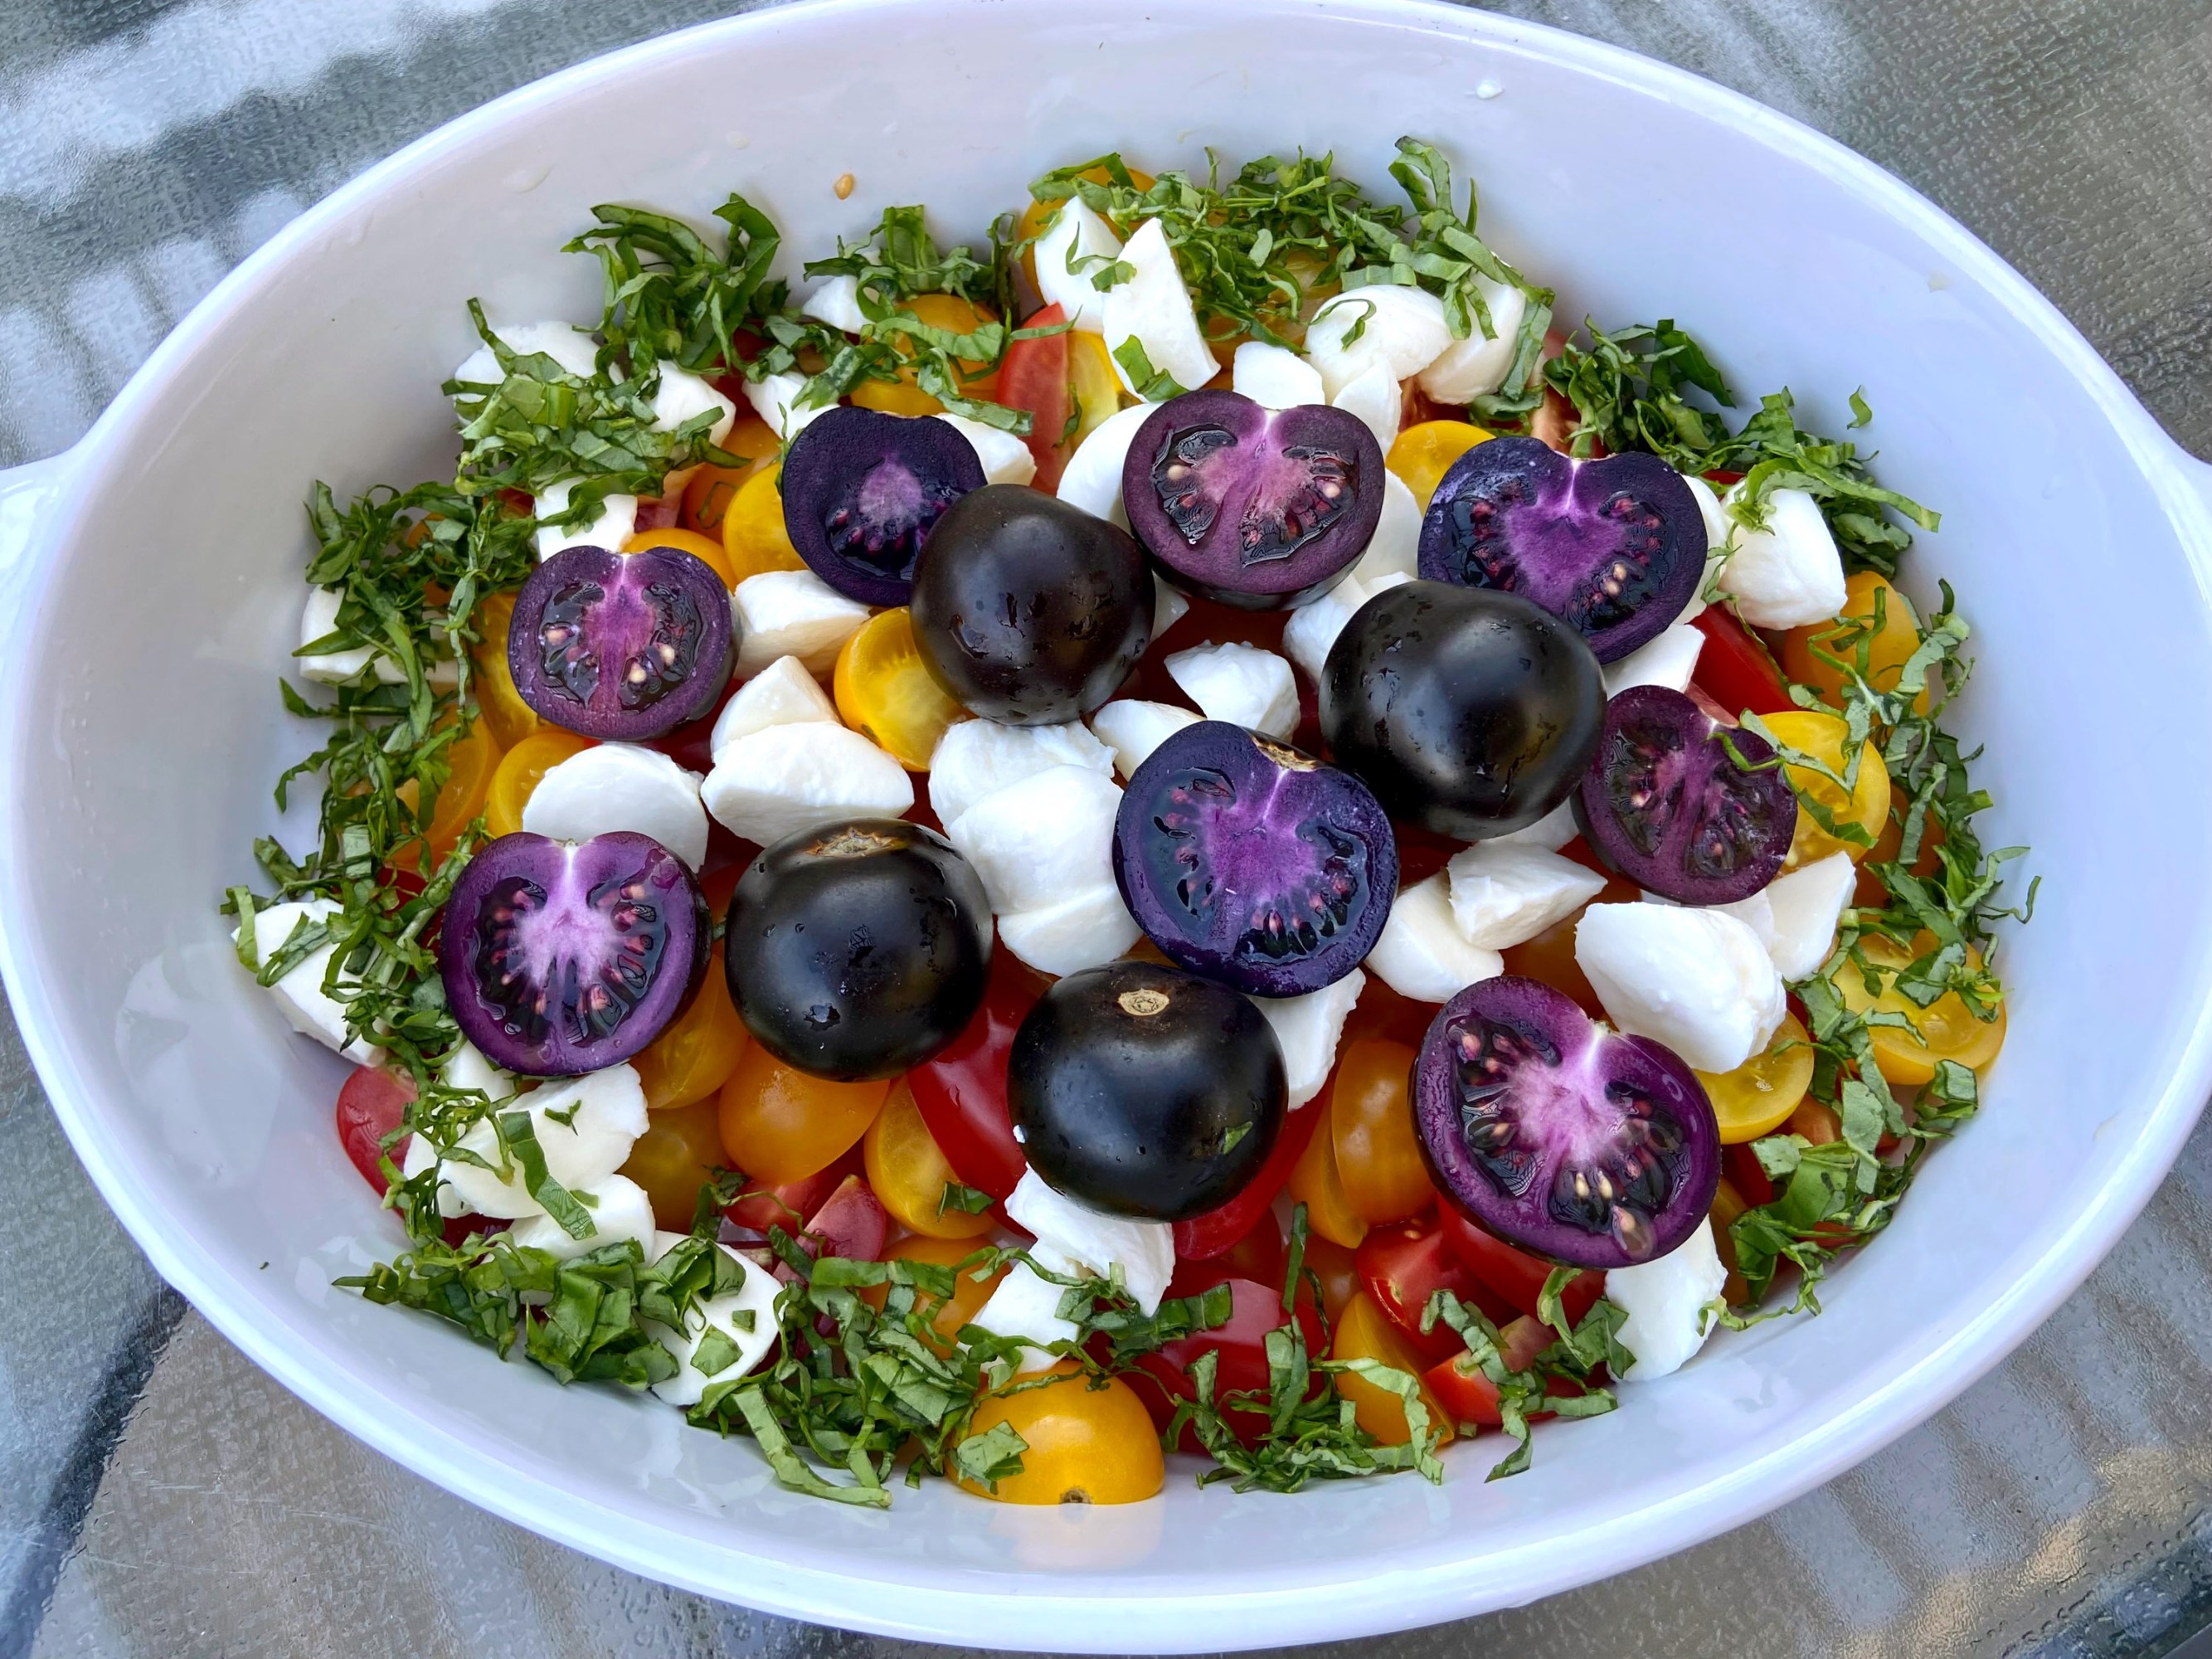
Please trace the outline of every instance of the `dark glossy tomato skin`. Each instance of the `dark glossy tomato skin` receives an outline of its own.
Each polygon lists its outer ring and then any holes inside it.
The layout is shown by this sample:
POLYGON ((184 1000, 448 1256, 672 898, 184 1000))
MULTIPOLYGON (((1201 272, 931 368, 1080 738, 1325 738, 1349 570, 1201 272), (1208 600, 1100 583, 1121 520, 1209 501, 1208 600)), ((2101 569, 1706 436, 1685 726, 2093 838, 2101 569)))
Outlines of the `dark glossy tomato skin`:
POLYGON ((1443 1231, 1432 1224, 1405 1222, 1372 1228, 1355 1254, 1355 1269, 1361 1285, 1428 1362, 1434 1364, 1465 1349, 1461 1339, 1441 1320, 1425 1334, 1419 1328, 1423 1311, 1433 1293, 1441 1288, 1476 1306, 1496 1324, 1515 1317, 1513 1305, 1470 1273, 1451 1249, 1443 1231))
MULTIPOLYGON (((336 1125, 340 1141, 350 1161, 380 1197, 389 1188, 380 1163, 386 1155, 381 1139, 401 1126, 406 1105, 415 1098, 416 1089, 411 1079, 380 1066, 361 1066, 355 1069, 338 1092, 335 1109, 336 1125)), ((407 1144, 404 1139, 392 1146, 389 1156, 396 1167, 404 1158, 407 1144)))
POLYGON ((1324 1097, 1286 1115, 1274 1148, 1249 1185, 1224 1206, 1174 1225, 1175 1247, 1179 1261, 1212 1260, 1230 1252, 1251 1233, 1262 1218, 1269 1218, 1273 1200, 1284 1188, 1325 1114, 1324 1097))
MULTIPOLYGON (((1208 1351, 1217 1353, 1214 1399, 1225 1423, 1242 1443, 1255 1444, 1269 1426, 1265 1398, 1270 1380, 1264 1340, 1286 1322, 1279 1285, 1214 1273, 1199 1275, 1171 1293, 1193 1296, 1224 1281, 1231 1292, 1232 1312, 1226 1324, 1168 1344, 1138 1358, 1136 1368, 1124 1374, 1164 1432, 1179 1401, 1195 1397, 1188 1369, 1208 1351), (1256 1390, 1260 1400, 1242 1408, 1227 1402, 1231 1393, 1256 1390)), ((1295 1312, 1310 1356, 1322 1354, 1322 1329, 1308 1294, 1300 1296, 1295 1312)), ((1195 1454, 1202 1449, 1186 1424, 1176 1449, 1195 1454)))
MULTIPOLYGON (((1522 1316, 1537 1316, 1539 1299, 1552 1265, 1492 1236, 1448 1205, 1442 1205, 1439 1230, 1448 1247, 1469 1273, 1522 1316)), ((1604 1274, 1585 1271, 1570 1281, 1561 1293, 1562 1306, 1571 1325, 1577 1323, 1602 1293, 1604 1274)))
POLYGON ((1034 977, 1006 951, 996 952, 983 1004, 953 1042, 906 1075, 908 1083, 927 1129, 961 1182, 1001 1200, 1011 1195, 1029 1165, 1013 1135, 1006 1097, 1007 1060, 1017 1029, 1036 1000, 1039 988, 1034 977))
POLYGON ((1692 621, 1705 638, 1693 673, 1693 682, 1725 711, 1730 721, 1739 720, 1745 711, 1763 715, 1791 711, 1795 707, 1788 695, 1784 677, 1771 653, 1726 609, 1711 605, 1692 621))

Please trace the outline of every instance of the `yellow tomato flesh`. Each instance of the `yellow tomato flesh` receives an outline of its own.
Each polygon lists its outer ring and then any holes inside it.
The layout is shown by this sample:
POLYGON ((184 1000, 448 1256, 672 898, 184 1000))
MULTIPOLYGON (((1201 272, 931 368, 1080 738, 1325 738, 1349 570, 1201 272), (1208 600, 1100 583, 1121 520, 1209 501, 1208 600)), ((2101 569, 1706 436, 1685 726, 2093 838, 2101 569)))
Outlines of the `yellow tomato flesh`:
MULTIPOLYGON (((850 395, 854 404, 899 415, 920 417, 941 412, 944 405, 936 396, 921 390, 914 367, 901 367, 896 381, 866 380, 854 386, 850 395)), ((951 294, 924 294, 908 301, 905 307, 923 325, 966 336, 995 318, 988 309, 951 294)), ((989 399, 996 388, 997 370, 988 359, 955 358, 957 388, 963 397, 989 399)), ((897 336, 895 339, 903 347, 908 337, 897 336)))
POLYGON ((915 642, 909 610, 901 606, 877 613, 848 638, 836 657, 832 690, 839 715, 847 726, 869 738, 910 771, 926 772, 937 744, 951 725, 969 717, 967 710, 945 691, 925 666, 915 642))
MULTIPOLYGON (((1336 1323, 1330 1355, 1339 1361, 1368 1358, 1419 1379, 1425 1365, 1374 1299, 1362 1291, 1351 1297, 1336 1323)), ((1411 1439, 1411 1426, 1401 1396, 1352 1372, 1336 1374, 1338 1389, 1353 1404, 1358 1425, 1382 1445, 1405 1444, 1411 1439)), ((1419 1396, 1429 1413, 1431 1430, 1442 1431, 1439 1443, 1455 1437, 1452 1421, 1425 1385, 1419 1396)))
POLYGON ((1750 1141, 1771 1133, 1791 1115, 1811 1083, 1815 1057, 1805 1029, 1794 1014, 1787 1014, 1763 1051, 1727 1073, 1697 1073, 1713 1108, 1723 1145, 1750 1141))
POLYGON ((751 576, 772 571, 803 569, 805 566, 788 538, 779 485, 780 468, 770 468, 756 474, 738 489, 721 521, 728 577, 733 587, 751 576))
POLYGON ((474 627, 483 637, 471 653, 471 688, 478 706, 479 717, 502 750, 507 750, 541 727, 541 718, 520 696, 509 671, 507 648, 515 597, 513 592, 501 592, 482 599, 474 611, 474 627))
MULTIPOLYGON (((1784 868, 1796 869, 1844 850, 1856 862, 1864 859, 1887 822, 1891 793, 1889 775, 1872 741, 1863 744, 1855 785, 1849 793, 1834 779, 1807 766, 1784 766, 1792 787, 1822 805, 1836 825, 1856 824, 1867 834, 1868 845, 1847 841, 1822 829, 1801 800, 1796 826, 1784 868)), ((1821 712, 1798 710, 1762 716, 1765 724, 1782 744, 1810 756, 1838 776, 1846 775, 1844 747, 1850 733, 1843 717, 1821 712)))
MULTIPOLYGON (((1021 1473, 999 1480, 994 1493, 963 1478, 959 1482, 966 1490, 1006 1503, 1036 1505, 1066 1504, 1115 1504, 1141 1501, 1158 1494, 1164 1482, 1164 1465, 1158 1434, 1139 1397, 1120 1378, 1091 1379, 1073 1359, 1054 1365, 1050 1382, 984 1399, 973 1415, 969 1433, 981 1435, 1005 1422, 1025 1442, 1021 1473)), ((1018 1377, 1017 1383, 1036 1383, 1043 1372, 1018 1377)))
MULTIPOLYGON (((503 757, 487 722, 480 720, 443 750, 451 772, 438 790, 427 836, 433 868, 453 853, 468 826, 485 811, 492 781, 503 757)), ((421 792, 412 778, 400 785, 396 795, 410 809, 416 808, 421 792)), ((412 866, 419 856, 419 843, 410 840, 395 855, 393 862, 412 866)))
MULTIPOLYGON (((1332 1125, 1323 1122, 1316 1126, 1306 1149, 1293 1169, 1285 1188, 1293 1201, 1306 1204, 1310 1227, 1316 1234, 1349 1249, 1357 1248, 1367 1233, 1369 1224, 1351 1202, 1338 1170, 1332 1125)), ((1323 1110, 1324 1103, 1316 1099, 1300 1110, 1323 1110)))
POLYGON ((637 1072, 649 1110, 662 1111, 688 1108, 716 1096, 734 1070, 750 1039, 730 998, 723 963, 723 947, 717 944, 712 953, 704 981, 685 1011, 630 1062, 637 1072))
POLYGON ((624 540, 620 550, 626 555, 659 547, 690 553, 710 568, 726 586, 734 586, 726 552, 720 542, 697 532, 675 528, 636 532, 624 540))
POLYGON ((931 1134, 908 1085, 902 1080, 893 1085, 862 1140, 867 1182, 894 1219, 913 1233, 945 1240, 970 1239, 989 1231, 995 1223, 988 1212, 973 1212, 947 1205, 944 1200, 957 1177, 931 1134))
MULTIPOLYGON (((1003 1264, 978 1278, 979 1267, 955 1273, 953 1294, 934 1310, 925 1340, 939 1354, 950 1354, 961 1328, 973 1320, 1009 1269, 1003 1264)), ((981 1246, 977 1239, 942 1238, 917 1235, 898 1240, 888 1249, 884 1259, 913 1261, 955 1268, 981 1246)), ((860 1297, 880 1312, 888 1295, 884 1286, 871 1286, 861 1290, 860 1297)))
POLYGON ((524 807, 545 774, 559 763, 593 745, 591 739, 550 725, 523 738, 501 759, 492 778, 485 808, 488 834, 495 838, 521 830, 524 807))
POLYGON ((1121 386, 1103 335, 1074 330, 1067 335, 1069 381, 1077 415, 1077 428, 1068 447, 1072 449, 1121 408, 1121 386))
POLYGON ((689 1106, 654 1112, 620 1171, 647 1191, 658 1225, 671 1231, 688 1232, 692 1226, 701 1189, 723 1162, 716 1105, 709 1099, 689 1106))
MULTIPOLYGON (((2001 1001, 1990 1021, 1979 1020, 1956 992, 1948 992, 1923 1009, 1902 994, 1893 985, 1897 971, 1936 946, 1932 937, 1923 933, 1910 951, 1877 936, 1863 939, 1860 948, 1876 970, 1880 993, 1870 993, 1860 969, 1847 961, 1832 976, 1843 1001, 1856 1013, 1873 1010, 1906 1016, 1918 1034, 1895 1026, 1875 1025, 1869 1031, 1876 1066, 1887 1081, 1900 1087, 1923 1085, 1933 1079, 1937 1064, 1947 1060, 1978 1071, 1996 1059, 2006 1035, 2006 1016, 2001 1001)), ((1977 969, 1982 964, 1979 952, 1969 946, 1967 961, 1977 969)))
POLYGON ((1425 514, 1445 472, 1463 453, 1494 435, 1486 429, 1463 421, 1443 419, 1419 422, 1401 431, 1391 446, 1385 461, 1389 470, 1407 486, 1425 514))
MULTIPOLYGON (((1792 681, 1812 687, 1830 705, 1841 708, 1847 672, 1827 659, 1840 659, 1878 692, 1894 690, 1903 667, 1919 644, 1918 618, 1910 599, 1877 572, 1862 571, 1848 578, 1846 603, 1833 622, 1790 629, 1782 636, 1780 662, 1792 681)), ((1925 714, 1930 703, 1927 690, 1915 700, 1916 711, 1925 714)))

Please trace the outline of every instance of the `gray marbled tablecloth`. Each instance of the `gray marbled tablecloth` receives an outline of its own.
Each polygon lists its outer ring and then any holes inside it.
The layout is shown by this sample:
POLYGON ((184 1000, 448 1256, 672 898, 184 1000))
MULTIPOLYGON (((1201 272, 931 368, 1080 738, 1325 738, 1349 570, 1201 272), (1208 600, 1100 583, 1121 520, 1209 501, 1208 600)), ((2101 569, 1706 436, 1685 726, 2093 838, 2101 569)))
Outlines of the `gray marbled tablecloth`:
MULTIPOLYGON (((889 1653, 908 1645, 765 1618, 632 1578, 477 1511, 346 1438, 253 1369, 154 1276, 78 1169, 0 1007, 0 1659, 27 1656, 670 1656, 889 1653)), ((1911 1654, 2166 1655, 2212 1619, 2212 1129, 2204 1130, 2114 1255, 2029 1343, 1952 1407, 1848 1476, 1755 1524, 1644 1570, 1520 1610, 1358 1644, 1362 1655, 1911 1654)), ((70 444, 167 329, 240 257, 334 185, 447 118, 546 71, 729 8, 696 0, 0 0, 0 466, 70 444)), ((1819 125, 1926 190, 2051 294, 2185 445, 2212 453, 2212 0, 1519 0, 1502 9, 1613 40, 1712 76, 1819 125)))

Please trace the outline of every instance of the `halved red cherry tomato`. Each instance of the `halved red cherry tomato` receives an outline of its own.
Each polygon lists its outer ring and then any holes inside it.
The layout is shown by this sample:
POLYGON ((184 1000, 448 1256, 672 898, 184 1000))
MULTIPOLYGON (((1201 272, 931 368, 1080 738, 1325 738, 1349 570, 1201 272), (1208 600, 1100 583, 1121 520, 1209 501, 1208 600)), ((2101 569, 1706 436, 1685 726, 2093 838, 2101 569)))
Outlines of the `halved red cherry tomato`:
MULTIPOLYGON (((1061 444, 1073 404, 1069 375, 1069 332, 1065 331, 1045 336, 1012 341, 1008 347, 999 374, 998 400, 1008 407, 1030 413, 1033 423, 1025 441, 1036 464, 1036 487, 1049 490, 1055 487, 1067 454, 1061 444)), ((1065 321, 1065 312, 1056 302, 1033 313, 1021 324, 1024 329, 1054 327, 1065 321)))
MULTIPOLYGON (((1551 1264, 1499 1240, 1447 1205, 1443 1206, 1439 1230, 1451 1250, 1468 1270, 1516 1312, 1536 1316, 1541 1291, 1551 1270, 1551 1264)), ((1561 1295, 1562 1307, 1571 1323, 1577 1323, 1602 1293, 1603 1274, 1585 1271, 1569 1282, 1561 1295)))
POLYGON ((1231 1251, 1248 1237, 1286 1185, 1326 1114, 1325 1099, 1317 1099, 1287 1115, 1268 1158, 1249 1183, 1234 1198, 1216 1210, 1175 1224, 1174 1237, 1177 1257, 1185 1261, 1215 1259, 1231 1251))
POLYGON ((863 1158, 858 1147, 828 1168, 793 1182, 779 1184, 756 1180, 747 1182, 734 1201, 724 1210, 726 1222, 733 1228, 763 1237, 771 1224, 795 1235, 848 1176, 860 1172, 863 1158))
MULTIPOLYGON (((413 1079, 380 1066, 357 1066, 343 1085, 336 1101, 335 1115, 337 1133, 349 1158, 380 1197, 389 1186, 380 1166, 383 1156, 382 1138, 401 1126, 406 1105, 416 1097, 413 1079)), ((396 1166, 404 1157, 406 1142, 396 1143, 389 1154, 396 1166)))
POLYGON ((1694 672, 1693 681, 1735 720, 1747 711, 1765 715, 1794 709, 1781 672, 1765 647, 1751 635, 1733 614, 1722 606, 1708 606, 1692 623, 1706 638, 1694 672))
POLYGON ((1460 1338, 1441 1321, 1425 1334, 1419 1328, 1422 1313, 1431 1296, 1441 1288, 1478 1307, 1496 1323, 1515 1317, 1516 1309, 1466 1269, 1439 1228, 1415 1224, 1395 1224, 1371 1229, 1355 1253, 1355 1266, 1362 1291, 1390 1320, 1428 1364, 1464 1350, 1460 1338))
POLYGON ((1285 1240, 1271 1207, 1263 1211, 1244 1237, 1212 1258, 1182 1258, 1180 1255, 1168 1294, 1174 1296, 1193 1295, 1225 1279, 1240 1278, 1281 1287, 1286 1266, 1285 1240))
MULTIPOLYGON (((1268 1425, 1266 1395, 1269 1384, 1269 1368, 1265 1352, 1266 1335, 1286 1324, 1279 1282, 1274 1285, 1216 1273, 1200 1275, 1208 1282, 1175 1293, 1193 1295, 1225 1282, 1231 1296, 1231 1316, 1225 1324, 1167 1344, 1139 1358, 1136 1370, 1125 1374, 1163 1433, 1179 1401, 1195 1398, 1188 1369, 1207 1352, 1217 1354, 1214 1400, 1228 1426, 1241 1442, 1251 1445, 1266 1433, 1268 1425), (1256 1403, 1239 1407, 1227 1397, 1237 1391, 1255 1391, 1260 1397, 1256 1403)), ((1311 1358, 1321 1358, 1322 1328, 1308 1296, 1299 1297, 1295 1312, 1311 1358)), ((1201 1448, 1187 1424, 1178 1443, 1180 1449, 1195 1453, 1201 1448)))
POLYGON ((1002 1200, 1011 1195, 1028 1166, 1012 1132, 1006 1101, 1007 1061, 1016 1029, 1038 998, 1034 981, 1006 951, 997 951, 984 1004, 954 1042, 906 1076, 927 1131, 961 1182, 1002 1200))
MULTIPOLYGON (((1462 1344, 1459 1352, 1422 1373, 1423 1385, 1459 1425, 1502 1426, 1498 1389, 1462 1344)), ((1537 1319, 1524 1315, 1499 1328, 1498 1352, 1509 1370, 1525 1370, 1553 1340, 1553 1333, 1537 1319)))
POLYGON ((1749 1207, 1759 1207, 1771 1202, 1775 1194, 1774 1184, 1756 1156, 1753 1143, 1738 1143, 1723 1147, 1723 1163, 1724 1173, 1749 1207))

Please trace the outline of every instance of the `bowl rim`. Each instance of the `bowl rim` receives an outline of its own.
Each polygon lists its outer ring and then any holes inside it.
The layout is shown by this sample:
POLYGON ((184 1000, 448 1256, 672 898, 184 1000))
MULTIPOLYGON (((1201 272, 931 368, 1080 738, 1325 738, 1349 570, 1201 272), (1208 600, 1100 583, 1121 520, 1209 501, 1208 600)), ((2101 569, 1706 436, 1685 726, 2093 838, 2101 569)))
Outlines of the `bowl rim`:
MULTIPOLYGON (((1510 1550, 1316 1586, 1174 1593, 1133 1601, 1109 1582, 1061 1575, 1051 1587, 992 1595, 902 1583, 896 1598, 853 1596, 869 1579, 721 1541, 708 1550, 580 1496, 545 1468, 513 1463, 436 1425, 386 1411, 350 1376, 305 1364, 273 1308, 234 1291, 234 1276, 124 1176, 119 1140, 60 1030, 35 951, 9 918, 26 913, 30 873, 22 853, 28 791, 15 787, 0 839, 0 963, 26 1045, 66 1134, 104 1198, 159 1272, 255 1364, 345 1431, 441 1487, 532 1531, 647 1577, 785 1616, 901 1638, 1060 1650, 1131 1650, 1133 1638, 1160 1651, 1245 1647, 1375 1634, 1527 1601, 1624 1571, 1755 1518, 1844 1472, 1948 1404, 2025 1339, 2107 1254, 2167 1173, 2212 1087, 2212 1008, 2201 1010, 2139 1135, 2100 1191, 2005 1289, 1852 1407, 1754 1462, 1595 1529, 1579 1551, 1531 1554, 1510 1550)), ((1395 23, 1463 42, 1534 50, 1571 72, 1659 94, 1810 169, 1945 252, 2051 350, 2123 443, 2166 517, 2212 609, 2212 470, 2183 453, 2057 307, 1956 220, 1878 165, 1801 122, 1686 70, 1564 30, 1431 0, 1233 0, 1242 9, 1395 23)), ((155 349, 66 459, 72 480, 118 458, 112 439, 167 396, 173 370, 286 264, 381 198, 421 181, 529 111, 583 92, 596 82, 793 21, 860 26, 868 16, 932 8, 933 0, 799 0, 656 36, 552 73, 453 118, 354 177, 290 222, 229 273, 155 349)), ((89 507, 88 490, 65 487, 33 532, 19 571, 18 624, 29 628, 89 507)), ((33 700, 21 652, 0 657, 0 779, 20 780, 27 760, 28 724, 14 715, 33 700)), ((1103 0, 1096 9, 1148 20, 1162 0, 1103 0)))

